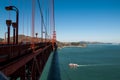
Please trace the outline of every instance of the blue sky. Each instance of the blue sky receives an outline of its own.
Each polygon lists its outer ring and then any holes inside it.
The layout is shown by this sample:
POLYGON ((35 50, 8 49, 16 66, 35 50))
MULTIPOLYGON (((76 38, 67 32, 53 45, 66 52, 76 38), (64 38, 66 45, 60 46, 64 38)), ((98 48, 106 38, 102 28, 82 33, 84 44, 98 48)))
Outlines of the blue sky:
POLYGON ((120 1, 118 0, 56 0, 56 5, 55 3, 56 9, 55 8, 56 18, 56 26, 58 34, 57 33, 58 39, 65 41, 78 41, 82 40, 89 41, 94 41, 111 42, 120 42, 120 36, 119 38, 120 32, 120 1))
MULTIPOLYGON (((120 0, 55 0, 55 25, 57 33, 57 40, 62 41, 93 41, 110 42, 118 42, 120 43, 120 4, 120 0)), ((3 19, 7 19, 8 15, 8 11, 7 13, 4 9, 3 11, 4 6, 11 4, 15 5, 23 12, 20 12, 20 15, 23 16, 24 13, 24 24, 25 29, 24 30, 24 34, 29 35, 31 35, 30 30, 31 22, 31 8, 29 7, 31 3, 30 4, 31 0, 21 0, 15 1, 17 0, 11 0, 10 4, 9 1, 10 0, 1 0, 0 5, 0 36, 3 36, 2 31, 5 31, 6 27, 2 28, 1 27, 6 25, 2 24, 5 23, 3 19), (21 6, 20 3, 25 4, 21 6), (2 9, 2 13, 1 11, 2 9), (27 23, 29 24, 26 24, 27 23), (26 27, 27 26, 29 27, 26 27)), ((37 32, 41 32, 40 27, 37 26, 40 25, 39 11, 37 11, 38 7, 36 3, 36 24, 35 31, 37 32)), ((22 26, 23 24, 23 18, 22 16, 20 19, 20 26, 22 26)), ((23 32, 23 27, 20 27, 20 29, 19 33, 22 34, 23 32)), ((13 16, 12 19, 14 16, 14 12, 10 12, 11 16, 13 16)), ((39 36, 40 38, 40 35, 39 36)))

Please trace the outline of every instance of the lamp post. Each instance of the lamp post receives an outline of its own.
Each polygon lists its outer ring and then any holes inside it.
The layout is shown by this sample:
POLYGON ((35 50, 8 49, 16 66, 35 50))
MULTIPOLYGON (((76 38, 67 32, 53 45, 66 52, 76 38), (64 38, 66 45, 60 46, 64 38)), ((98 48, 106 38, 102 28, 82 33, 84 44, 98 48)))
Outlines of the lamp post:
POLYGON ((7 40, 6 36, 8 33, 9 32, 5 32, 5 43, 7 42, 6 38, 7 40))
POLYGON ((36 35, 36 39, 38 34, 38 33, 34 34, 36 35))
POLYGON ((38 41, 37 37, 38 33, 35 33, 37 42, 38 42, 38 41))
POLYGON ((10 28, 12 21, 10 20, 6 20, 6 24, 8 29, 8 34, 7 43, 10 44, 10 28))
POLYGON ((15 26, 16 30, 16 44, 18 44, 18 29, 19 25, 18 27, 19 18, 18 20, 19 16, 19 10, 14 6, 8 6, 4 8, 8 11, 12 10, 16 12, 16 28, 15 26))
POLYGON ((15 44, 15 29, 17 26, 18 25, 14 22, 12 23, 13 29, 13 44, 15 44))

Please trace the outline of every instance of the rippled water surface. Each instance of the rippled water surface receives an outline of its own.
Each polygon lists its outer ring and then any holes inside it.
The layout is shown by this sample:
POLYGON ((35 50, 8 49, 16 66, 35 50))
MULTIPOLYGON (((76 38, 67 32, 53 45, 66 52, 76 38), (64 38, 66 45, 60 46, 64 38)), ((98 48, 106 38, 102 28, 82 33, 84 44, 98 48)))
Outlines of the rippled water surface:
MULTIPOLYGON (((98 44, 100 45, 89 45, 85 48, 75 47, 64 48, 57 51, 57 55, 58 59, 56 63, 53 64, 59 65, 59 69, 57 67, 55 70, 59 70, 60 76, 59 74, 60 79, 57 80, 120 80, 120 45, 102 45, 98 44), (79 65, 76 67, 70 67, 69 64, 71 63, 79 65)), ((47 63, 41 78, 41 80, 49 80, 48 76, 50 73, 50 68, 53 56, 53 52, 50 57, 48 62, 47 63)), ((57 73, 56 71, 54 72, 57 73)), ((55 74, 54 76, 56 76, 55 74)))

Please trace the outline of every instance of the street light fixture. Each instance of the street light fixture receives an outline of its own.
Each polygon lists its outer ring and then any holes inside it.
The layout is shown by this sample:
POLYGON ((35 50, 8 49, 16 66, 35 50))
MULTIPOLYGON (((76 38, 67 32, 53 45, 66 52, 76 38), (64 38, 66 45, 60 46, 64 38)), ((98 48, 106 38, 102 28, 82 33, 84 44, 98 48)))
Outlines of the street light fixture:
POLYGON ((35 33, 37 39, 37 37, 38 33, 35 33))
POLYGON ((14 6, 8 6, 4 8, 8 11, 12 10, 16 12, 16 28, 15 26, 16 30, 16 44, 18 44, 18 24, 19 20, 18 22, 19 18, 18 20, 19 16, 19 10, 14 6))

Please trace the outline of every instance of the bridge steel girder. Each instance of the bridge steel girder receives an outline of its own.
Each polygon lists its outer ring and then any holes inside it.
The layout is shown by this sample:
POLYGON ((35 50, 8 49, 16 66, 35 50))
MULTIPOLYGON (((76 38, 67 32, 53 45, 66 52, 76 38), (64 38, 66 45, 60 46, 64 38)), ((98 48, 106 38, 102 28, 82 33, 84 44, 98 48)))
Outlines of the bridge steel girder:
POLYGON ((20 80, 39 80, 40 77, 46 63, 50 54, 53 49, 52 50, 52 45, 49 45, 43 48, 41 48, 33 52, 18 59, 8 64, 1 67, 0 66, 0 71, 8 77, 10 77, 10 80, 17 80, 15 79, 20 78, 20 80))

